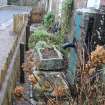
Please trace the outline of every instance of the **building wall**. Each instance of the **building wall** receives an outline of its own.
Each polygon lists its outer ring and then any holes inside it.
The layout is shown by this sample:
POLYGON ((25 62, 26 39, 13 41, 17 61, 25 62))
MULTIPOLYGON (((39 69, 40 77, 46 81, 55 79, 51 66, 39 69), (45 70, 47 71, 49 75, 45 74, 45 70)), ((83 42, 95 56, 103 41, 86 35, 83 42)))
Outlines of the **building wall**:
POLYGON ((57 20, 59 19, 59 16, 61 16, 62 3, 64 0, 50 0, 49 7, 49 11, 52 11, 54 13, 57 20))
POLYGON ((21 5, 30 5, 28 6, 32 5, 33 1, 34 0, 18 0, 17 3, 19 3, 21 5))
POLYGON ((74 7, 77 8, 82 8, 86 7, 87 1, 89 0, 74 0, 74 7))
POLYGON ((7 5, 7 0, 0 0, 0 5, 7 5))
POLYGON ((101 4, 100 2, 101 6, 101 8, 102 6, 105 11, 105 0, 101 0, 101 4))

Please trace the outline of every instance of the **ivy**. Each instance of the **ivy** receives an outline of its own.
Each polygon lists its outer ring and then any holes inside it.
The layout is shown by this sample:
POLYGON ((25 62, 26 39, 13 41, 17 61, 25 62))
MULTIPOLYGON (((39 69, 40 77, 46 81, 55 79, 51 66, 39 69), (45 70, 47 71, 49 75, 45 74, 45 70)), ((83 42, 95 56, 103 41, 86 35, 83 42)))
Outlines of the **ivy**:
POLYGON ((44 17, 44 26, 48 29, 52 26, 55 20, 55 16, 52 12, 48 12, 44 17))
POLYGON ((73 5, 74 1, 72 0, 65 0, 63 4, 62 10, 63 12, 63 27, 65 32, 68 32, 71 28, 71 19, 72 15, 73 5))

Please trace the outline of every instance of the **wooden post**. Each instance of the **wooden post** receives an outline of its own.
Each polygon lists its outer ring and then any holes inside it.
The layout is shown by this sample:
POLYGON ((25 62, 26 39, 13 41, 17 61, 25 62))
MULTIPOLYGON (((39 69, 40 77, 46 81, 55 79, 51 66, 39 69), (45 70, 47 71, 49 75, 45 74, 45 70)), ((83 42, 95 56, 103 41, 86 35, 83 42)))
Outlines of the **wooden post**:
MULTIPOLYGON (((30 27, 31 23, 31 17, 32 16, 28 16, 28 24, 30 27)), ((29 14, 31 15, 31 13, 29 14)))
POLYGON ((25 52, 24 47, 24 43, 20 43, 20 83, 24 83, 25 81, 24 72, 22 66, 22 65, 24 62, 24 50, 25 52))
POLYGON ((32 24, 32 9, 30 12, 30 16, 28 17, 30 25, 32 24))
POLYGON ((28 42, 30 34, 30 27, 27 23, 26 30, 26 50, 27 52, 29 48, 28 47, 28 42))

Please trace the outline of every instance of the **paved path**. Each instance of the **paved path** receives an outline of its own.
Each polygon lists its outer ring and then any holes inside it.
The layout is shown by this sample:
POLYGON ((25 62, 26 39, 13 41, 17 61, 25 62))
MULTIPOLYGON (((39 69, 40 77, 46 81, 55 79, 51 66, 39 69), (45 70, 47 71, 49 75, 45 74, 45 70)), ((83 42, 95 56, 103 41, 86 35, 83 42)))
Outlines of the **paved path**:
POLYGON ((3 9, 5 10, 0 10, 0 24, 2 24, 8 21, 13 18, 13 15, 19 14, 24 12, 26 11, 16 10, 7 10, 3 9))
POLYGON ((5 63, 6 59, 7 58, 10 51, 13 45, 16 38, 16 37, 13 33, 12 27, 13 23, 13 15, 22 13, 26 12, 30 12, 29 11, 28 9, 24 9, 24 7, 17 7, 13 6, 9 7, 11 6, 8 6, 0 8, 0 70, 2 69, 2 65, 5 63))
POLYGON ((5 63, 6 59, 7 58, 10 51, 11 48, 12 50, 13 45, 14 41, 15 43, 16 35, 13 35, 12 29, 12 25, 10 24, 9 26, 5 27, 5 29, 4 30, 0 30, 0 70, 1 70, 4 63, 5 63))

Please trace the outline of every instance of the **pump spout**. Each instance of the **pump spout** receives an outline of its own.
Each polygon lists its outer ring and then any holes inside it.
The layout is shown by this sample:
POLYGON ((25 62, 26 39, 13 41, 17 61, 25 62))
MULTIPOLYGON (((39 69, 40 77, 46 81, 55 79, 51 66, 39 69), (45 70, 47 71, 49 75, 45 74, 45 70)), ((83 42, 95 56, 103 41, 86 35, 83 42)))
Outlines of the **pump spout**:
POLYGON ((69 48, 75 48, 75 45, 72 43, 67 43, 63 44, 62 48, 64 49, 69 48))

